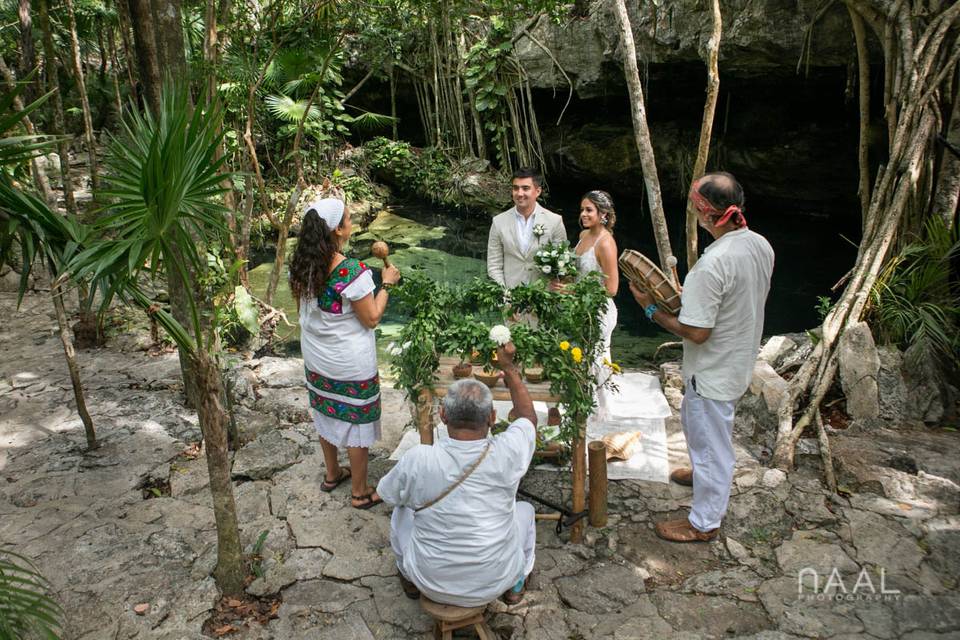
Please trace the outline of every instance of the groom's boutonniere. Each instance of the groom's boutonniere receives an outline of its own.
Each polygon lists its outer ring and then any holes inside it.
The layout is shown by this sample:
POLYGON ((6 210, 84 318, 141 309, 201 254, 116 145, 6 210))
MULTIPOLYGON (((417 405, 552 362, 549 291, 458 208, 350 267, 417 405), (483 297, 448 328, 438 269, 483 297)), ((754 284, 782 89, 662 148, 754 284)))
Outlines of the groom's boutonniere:
POLYGON ((544 235, 545 229, 543 224, 536 224, 533 228, 532 232, 535 237, 539 238, 544 235))

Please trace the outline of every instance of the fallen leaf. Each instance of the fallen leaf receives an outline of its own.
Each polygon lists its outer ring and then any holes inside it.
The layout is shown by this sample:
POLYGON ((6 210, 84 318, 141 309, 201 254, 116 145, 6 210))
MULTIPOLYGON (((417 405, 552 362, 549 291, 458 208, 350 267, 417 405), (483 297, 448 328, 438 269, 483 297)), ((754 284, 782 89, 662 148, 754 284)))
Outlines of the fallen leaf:
POLYGON ((240 600, 232 598, 228 598, 226 601, 227 606, 233 608, 237 608, 245 604, 240 600))
POLYGON ((214 637, 219 637, 227 634, 237 630, 235 626, 231 624, 227 624, 213 630, 214 637))
POLYGON ((898 507, 902 510, 905 511, 909 511, 913 509, 912 505, 904 503, 900 502, 902 503, 898 503, 898 507))
POLYGON ((147 614, 150 609, 150 603, 141 603, 137 604, 133 607, 135 614, 142 616, 147 614))

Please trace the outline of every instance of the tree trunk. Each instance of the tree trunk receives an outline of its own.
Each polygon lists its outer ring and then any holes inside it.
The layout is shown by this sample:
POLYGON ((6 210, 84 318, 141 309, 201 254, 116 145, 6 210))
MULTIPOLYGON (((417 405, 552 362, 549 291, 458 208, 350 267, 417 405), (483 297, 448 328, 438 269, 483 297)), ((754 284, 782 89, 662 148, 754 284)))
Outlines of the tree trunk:
POLYGON ((91 188, 94 198, 99 189, 99 180, 96 155, 96 147, 89 101, 87 93, 77 32, 75 14, 73 6, 73 0, 65 0, 68 18, 71 41, 71 49, 74 72, 81 100, 85 135, 88 153, 89 168, 91 179, 91 188))
MULTIPOLYGON (((19 0, 18 7, 18 15, 20 35, 19 77, 26 78, 37 66, 37 60, 33 37, 32 26, 31 5, 30 0, 19 0)), ((26 88, 23 95, 29 104, 38 93, 33 90, 33 85, 26 88)))
POLYGON ((59 328, 59 333, 67 364, 78 412, 84 427, 85 434, 88 450, 96 449, 98 445, 92 420, 86 407, 83 388, 76 359, 63 300, 62 282, 58 280, 51 284, 51 293, 59 328))
POLYGON ((67 210, 74 216, 77 212, 72 182, 70 177, 69 144, 64 134, 64 115, 62 99, 60 91, 56 56, 49 17, 47 0, 38 0, 38 17, 43 34, 45 65, 47 72, 47 88, 56 92, 52 95, 53 109, 53 134, 61 137, 58 143, 58 148, 62 185, 67 210))
MULTIPOLYGON (((276 246, 275 259, 270 275, 267 289, 264 296, 264 302, 268 305, 273 305, 273 298, 278 287, 285 260, 286 247, 289 231, 297 205, 304 189, 305 184, 301 176, 297 182, 288 200, 287 207, 278 229, 278 238, 276 246)), ((350 215, 345 211, 344 215, 350 215)))
MULTIPOLYGON (((113 69, 111 75, 114 94, 114 107, 116 111, 118 121, 122 120, 123 112, 123 100, 121 95, 119 78, 120 70, 120 64, 113 30, 111 27, 108 31, 108 47, 113 69)), ((131 84, 131 92, 134 86, 131 84)))
POLYGON ((192 358, 192 367, 196 372, 199 399, 198 416, 203 438, 217 532, 217 562, 214 574, 218 586, 224 595, 235 596, 243 593, 245 575, 235 502, 231 480, 231 463, 228 450, 227 429, 228 418, 221 403, 223 388, 221 372, 215 358, 201 349, 192 358))
MULTIPOLYGON (((712 28, 711 35, 706 45, 705 59, 707 64, 707 80, 706 95, 697 154, 693 169, 692 177, 694 181, 704 174, 709 154, 710 144, 720 82, 718 64, 719 49, 722 36, 722 16, 718 0, 712 0, 712 28)), ((695 264, 698 258, 698 231, 699 227, 697 214, 691 203, 688 203, 686 213, 687 266, 689 271, 695 264)))
POLYGON ((145 101, 148 107, 155 115, 159 113, 161 100, 160 95, 162 82, 160 68, 160 62, 151 8, 149 0, 128 0, 129 13, 133 30, 140 81, 145 101))
POLYGON ((621 42, 623 53, 625 77, 631 102, 631 112, 636 142, 640 158, 645 186, 647 193, 656 244, 661 268, 668 279, 674 280, 671 266, 668 260, 672 255, 670 240, 663 207, 660 185, 657 173, 654 152, 646 119, 643 91, 639 75, 634 38, 625 0, 615 0, 614 4, 620 28, 621 42))
POLYGON ((156 21, 155 26, 156 41, 159 59, 164 73, 169 75, 173 78, 186 80, 186 73, 187 69, 185 53, 185 45, 183 37, 183 24, 180 0, 153 0, 153 8, 156 21))
POLYGON ((954 87, 953 108, 947 124, 946 141, 953 146, 954 151, 944 149, 938 174, 936 191, 933 198, 932 207, 932 213, 942 218, 948 229, 952 229, 955 222, 960 194, 960 158, 955 154, 956 150, 960 150, 960 97, 957 93, 960 87, 954 87))
POLYGON ((859 173, 858 194, 860 198, 862 225, 866 222, 870 204, 870 179, 868 149, 870 110, 870 80, 869 53, 866 41, 866 31, 863 19, 852 7, 847 6, 854 32, 857 52, 858 70, 858 101, 859 123, 858 161, 859 173))
POLYGON ((120 36, 121 36, 120 43, 122 47, 125 64, 123 65, 126 73, 131 93, 134 94, 137 90, 137 84, 133 72, 134 56, 131 52, 133 48, 130 42, 130 36, 132 29, 128 3, 127 0, 115 0, 116 4, 120 36))

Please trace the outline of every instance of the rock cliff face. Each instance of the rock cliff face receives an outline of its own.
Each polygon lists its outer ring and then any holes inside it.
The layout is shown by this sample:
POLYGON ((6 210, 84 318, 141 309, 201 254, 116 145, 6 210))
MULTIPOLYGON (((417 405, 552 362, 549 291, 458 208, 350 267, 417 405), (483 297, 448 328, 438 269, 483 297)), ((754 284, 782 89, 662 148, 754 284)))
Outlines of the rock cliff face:
MULTIPOLYGON (((577 95, 582 98, 596 97, 608 92, 610 83, 622 85, 619 27, 608 0, 595 3, 589 18, 556 24, 542 18, 530 31, 531 37, 519 38, 515 50, 535 88, 566 87, 566 79, 542 47, 548 48, 572 81, 577 95)), ((817 0, 730 0, 721 2, 724 23, 720 54, 721 73, 754 75, 772 72, 794 73, 803 50, 807 31, 821 2, 817 0)), ((701 0, 641 0, 627 3, 637 49, 638 61, 659 64, 699 62, 709 34, 711 18, 707 4, 701 0)), ((848 17, 838 4, 820 18, 810 40, 810 64, 814 66, 846 66, 853 56, 853 39, 848 17)))
MULTIPOLYGON (((748 185, 751 198, 791 202, 786 213, 818 217, 855 216, 857 121, 855 87, 849 74, 855 51, 848 15, 841 5, 834 6, 813 24, 820 0, 732 0, 722 2, 723 34, 720 51, 720 89, 709 168, 730 170, 748 185), (797 73, 801 56, 810 69, 797 73)), ((639 158, 636 151, 623 72, 619 28, 609 0, 593 3, 590 17, 556 24, 542 17, 516 44, 516 53, 539 97, 537 105, 547 169, 551 177, 591 185, 603 185, 620 197, 643 197, 639 158), (574 97, 560 119, 569 87, 564 72, 573 86, 574 97)), ((643 0, 627 2, 645 88, 647 111, 660 179, 667 197, 686 193, 700 128, 706 75, 702 57, 710 29, 709 3, 699 0, 643 0)))

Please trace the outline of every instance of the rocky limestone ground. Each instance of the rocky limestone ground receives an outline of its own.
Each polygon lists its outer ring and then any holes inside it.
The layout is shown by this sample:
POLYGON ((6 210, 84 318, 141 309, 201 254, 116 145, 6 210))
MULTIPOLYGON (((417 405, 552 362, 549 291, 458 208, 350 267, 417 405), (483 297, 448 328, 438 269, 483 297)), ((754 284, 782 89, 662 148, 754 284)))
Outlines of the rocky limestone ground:
MULTIPOLYGON (((829 495, 820 482, 816 455, 800 455, 798 469, 788 476, 760 465, 763 449, 738 425, 738 465, 728 517, 716 542, 683 546, 658 540, 651 527, 657 519, 682 515, 692 499, 689 488, 628 480, 610 484, 610 526, 587 530, 585 544, 573 545, 548 522, 539 523, 536 576, 524 602, 513 608, 494 602, 490 622, 501 638, 557 639, 708 638, 870 638, 945 639, 960 637, 960 496, 956 433, 882 430, 837 435, 835 441, 845 496, 829 495)), ((197 638, 219 595, 210 574, 215 558, 215 533, 203 457, 189 456, 190 444, 200 438, 195 416, 182 406, 176 354, 147 355, 141 332, 115 336, 106 348, 78 353, 88 401, 102 447, 86 454, 49 298, 31 293, 17 312, 13 293, 0 293, 0 543, 36 560, 66 610, 66 639, 197 638), (149 489, 169 483, 169 496, 149 489), (146 602, 150 609, 141 616, 133 608, 146 602)), ((249 553, 262 537, 257 572, 249 593, 281 595, 277 618, 233 633, 235 638, 399 639, 429 637, 431 622, 401 591, 388 541, 389 511, 385 505, 366 512, 350 509, 345 487, 329 495, 318 490, 323 458, 307 415, 300 360, 265 358, 235 364, 229 379, 236 397, 235 416, 246 444, 234 455, 233 474, 244 545, 249 553)), ((401 394, 387 388, 383 443, 372 451, 371 475, 377 479, 391 467, 387 458, 410 414, 401 394)), ((569 475, 532 470, 523 486, 556 501, 569 498, 569 475)), ((668 424, 673 459, 683 460, 683 444, 676 418, 668 424)), ((665 391, 674 405, 679 397, 675 367, 664 367, 665 391)))

